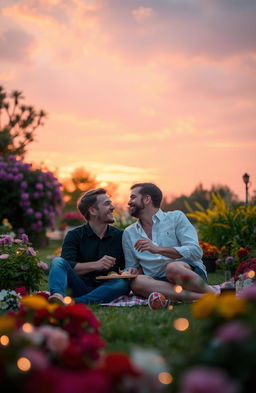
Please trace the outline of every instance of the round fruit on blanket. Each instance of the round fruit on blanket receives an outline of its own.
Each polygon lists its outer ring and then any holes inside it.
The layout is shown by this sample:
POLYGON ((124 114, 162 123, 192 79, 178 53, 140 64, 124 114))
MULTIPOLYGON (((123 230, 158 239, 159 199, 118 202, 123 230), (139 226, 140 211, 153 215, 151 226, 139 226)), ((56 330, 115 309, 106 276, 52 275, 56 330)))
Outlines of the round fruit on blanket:
POLYGON ((148 300, 148 305, 150 309, 154 310, 158 310, 166 307, 168 304, 169 303, 165 296, 162 293, 158 292, 153 292, 149 295, 148 300))

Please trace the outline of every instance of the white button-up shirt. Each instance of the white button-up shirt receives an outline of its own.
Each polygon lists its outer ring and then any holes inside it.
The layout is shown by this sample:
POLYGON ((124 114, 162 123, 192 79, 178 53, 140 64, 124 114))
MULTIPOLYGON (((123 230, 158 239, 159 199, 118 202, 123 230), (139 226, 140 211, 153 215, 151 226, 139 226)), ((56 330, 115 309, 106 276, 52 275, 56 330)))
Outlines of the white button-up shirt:
POLYGON ((166 265, 172 261, 179 260, 187 262, 192 266, 198 266, 206 273, 205 267, 201 259, 203 253, 198 242, 198 238, 196 230, 182 211, 177 211, 163 212, 160 208, 152 218, 153 223, 152 230, 152 242, 156 245, 162 247, 170 247, 175 249, 183 257, 173 259, 157 254, 150 253, 149 251, 140 252, 134 249, 134 245, 140 238, 149 238, 143 229, 139 220, 125 229, 123 235, 122 241, 125 258, 126 268, 137 268, 142 267, 144 274, 156 278, 166 278, 166 265))

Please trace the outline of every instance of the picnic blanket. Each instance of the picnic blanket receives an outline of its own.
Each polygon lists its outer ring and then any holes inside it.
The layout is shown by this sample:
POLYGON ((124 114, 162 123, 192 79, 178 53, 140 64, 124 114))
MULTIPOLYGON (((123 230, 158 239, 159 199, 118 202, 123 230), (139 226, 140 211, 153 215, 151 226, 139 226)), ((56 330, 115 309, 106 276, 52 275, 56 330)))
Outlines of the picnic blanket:
MULTIPOLYGON (((128 295, 124 295, 119 297, 108 303, 101 303, 102 306, 107 306, 126 307, 138 306, 140 305, 147 306, 148 304, 148 300, 144 298, 137 296, 136 296, 131 293, 128 295)), ((220 293, 220 285, 211 285, 214 289, 216 291, 216 295, 220 293)), ((176 303, 183 303, 178 301, 177 301, 176 303)))
POLYGON ((148 300, 144 298, 133 295, 124 295, 115 299, 111 302, 107 303, 101 303, 101 305, 106 306, 120 306, 118 307, 124 306, 128 307, 137 306, 141 305, 146 306, 148 305, 148 300))

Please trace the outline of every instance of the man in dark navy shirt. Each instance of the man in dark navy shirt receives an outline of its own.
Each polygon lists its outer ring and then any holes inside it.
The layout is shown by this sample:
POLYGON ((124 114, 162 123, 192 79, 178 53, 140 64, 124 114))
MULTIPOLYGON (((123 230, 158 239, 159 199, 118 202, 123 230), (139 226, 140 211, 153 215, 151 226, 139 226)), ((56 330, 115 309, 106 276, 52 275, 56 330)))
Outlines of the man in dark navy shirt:
POLYGON ((81 226, 69 231, 64 240, 61 256, 54 259, 51 263, 49 277, 49 287, 51 295, 48 301, 55 302, 62 302, 68 288, 76 302, 88 304, 97 303, 107 303, 122 295, 128 294, 130 290, 129 280, 125 279, 101 280, 97 280, 95 276, 106 275, 111 271, 119 272, 119 269, 124 269, 124 256, 122 248, 122 231, 110 225, 114 223, 113 213, 114 209, 112 202, 104 189, 100 188, 83 194, 78 201, 78 208, 80 212, 87 220, 87 224, 81 226))

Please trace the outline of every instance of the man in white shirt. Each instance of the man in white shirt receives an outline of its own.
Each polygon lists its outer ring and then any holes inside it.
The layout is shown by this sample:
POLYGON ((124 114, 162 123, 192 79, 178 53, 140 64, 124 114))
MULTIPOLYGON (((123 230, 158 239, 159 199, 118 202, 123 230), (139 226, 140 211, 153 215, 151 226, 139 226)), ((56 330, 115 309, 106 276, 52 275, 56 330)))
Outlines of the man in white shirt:
POLYGON ((138 276, 132 280, 131 287, 134 294, 146 298, 153 292, 159 292, 169 299, 173 300, 186 301, 196 300, 208 292, 216 293, 213 288, 207 284, 207 275, 205 267, 201 259, 202 255, 202 251, 199 245, 197 233, 194 227, 182 211, 176 211, 164 212, 159 208, 162 200, 162 192, 157 186, 151 183, 139 183, 131 186, 131 192, 130 199, 128 203, 130 214, 138 219, 135 223, 126 228, 123 235, 122 241, 125 257, 126 269, 131 273, 138 273, 138 276))

